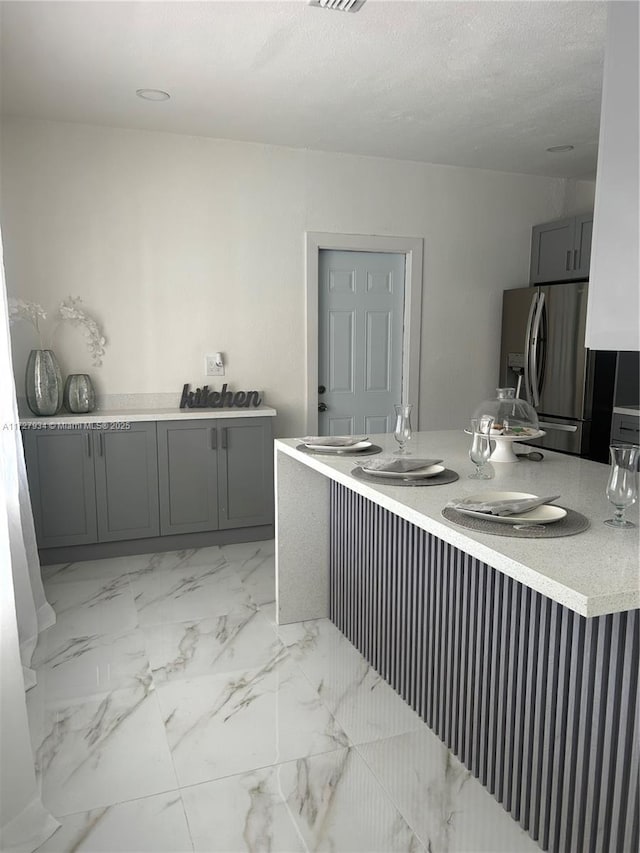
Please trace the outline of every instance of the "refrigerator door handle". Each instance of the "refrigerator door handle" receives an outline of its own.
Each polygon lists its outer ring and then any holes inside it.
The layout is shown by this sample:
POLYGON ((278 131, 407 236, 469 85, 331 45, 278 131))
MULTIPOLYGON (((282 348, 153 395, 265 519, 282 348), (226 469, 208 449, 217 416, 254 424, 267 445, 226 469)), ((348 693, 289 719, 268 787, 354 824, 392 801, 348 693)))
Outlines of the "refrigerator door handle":
POLYGON ((531 335, 531 342, 530 357, 531 365, 530 369, 533 400, 533 406, 538 408, 540 401, 540 382, 542 377, 538 375, 538 349, 540 330, 545 298, 544 292, 540 292, 531 335))
POLYGON ((539 425, 540 429, 547 430, 554 430, 573 433, 577 432, 578 428, 575 424, 556 423, 541 421, 539 421, 539 425))
POLYGON ((531 371, 531 337, 536 305, 538 298, 538 291, 536 290, 533 295, 529 311, 526 328, 524 351, 524 374, 525 396, 528 403, 532 404, 531 371))

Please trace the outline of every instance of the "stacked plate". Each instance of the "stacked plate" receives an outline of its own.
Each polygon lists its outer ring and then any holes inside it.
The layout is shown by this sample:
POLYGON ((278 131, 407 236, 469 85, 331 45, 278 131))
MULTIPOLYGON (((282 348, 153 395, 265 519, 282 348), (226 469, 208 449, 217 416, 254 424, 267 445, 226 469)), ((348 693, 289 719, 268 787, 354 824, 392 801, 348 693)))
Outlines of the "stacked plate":
POLYGON ((366 450, 372 447, 372 442, 369 441, 367 436, 306 436, 302 440, 305 447, 314 451, 340 453, 356 453, 360 451, 366 450))
POLYGON ((406 481, 424 479, 436 476, 445 470, 445 466, 441 465, 442 460, 413 458, 409 459, 396 459, 383 458, 367 461, 359 466, 363 473, 372 476, 406 481))
POLYGON ((524 509, 532 502, 538 500, 538 496, 528 493, 490 491, 469 496, 462 499, 448 502, 449 507, 464 515, 502 524, 521 525, 540 525, 553 523, 566 517, 567 511, 561 507, 545 503, 527 511, 520 511, 519 504, 524 509))

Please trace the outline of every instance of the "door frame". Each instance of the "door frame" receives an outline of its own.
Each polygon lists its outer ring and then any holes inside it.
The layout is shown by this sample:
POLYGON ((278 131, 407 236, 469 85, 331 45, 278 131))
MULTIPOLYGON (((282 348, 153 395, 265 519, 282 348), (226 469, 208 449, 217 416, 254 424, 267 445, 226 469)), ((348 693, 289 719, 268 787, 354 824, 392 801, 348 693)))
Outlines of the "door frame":
POLYGON ((318 303, 319 281, 318 276, 319 254, 320 249, 404 254, 405 258, 405 285, 402 372, 402 401, 412 401, 415 409, 414 429, 419 429, 418 405, 419 401, 419 380, 422 302, 423 238, 316 232, 305 232, 306 323, 306 430, 310 435, 318 432, 318 303))

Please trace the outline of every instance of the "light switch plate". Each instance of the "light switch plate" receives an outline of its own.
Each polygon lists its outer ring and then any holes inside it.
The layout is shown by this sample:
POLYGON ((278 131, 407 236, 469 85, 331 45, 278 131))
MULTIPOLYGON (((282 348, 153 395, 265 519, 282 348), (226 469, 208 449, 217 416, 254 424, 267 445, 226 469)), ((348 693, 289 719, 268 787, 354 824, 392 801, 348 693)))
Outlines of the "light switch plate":
POLYGON ((216 363, 216 359, 215 355, 205 355, 205 375, 210 376, 225 376, 225 370, 224 365, 219 367, 216 363))

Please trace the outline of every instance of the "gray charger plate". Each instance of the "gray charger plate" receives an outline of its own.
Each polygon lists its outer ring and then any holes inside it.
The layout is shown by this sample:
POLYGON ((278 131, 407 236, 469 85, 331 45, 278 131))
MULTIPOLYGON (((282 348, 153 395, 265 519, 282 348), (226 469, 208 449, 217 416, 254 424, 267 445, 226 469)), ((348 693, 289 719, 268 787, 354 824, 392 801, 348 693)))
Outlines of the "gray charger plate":
POLYGON ((411 487, 445 485, 457 481, 460 477, 455 471, 446 468, 440 473, 432 477, 419 479, 414 478, 410 479, 394 478, 371 475, 363 471, 360 467, 356 467, 349 473, 357 479, 373 484, 377 484, 387 486, 394 486, 411 487))
POLYGON ((513 526, 469 516, 463 514, 450 507, 445 507, 442 511, 442 516, 447 520, 470 530, 500 536, 515 538, 549 539, 580 534, 590 527, 590 521, 583 515, 565 507, 567 515, 559 521, 548 524, 517 529, 513 526))
POLYGON ((347 448, 338 448, 330 450, 314 450, 308 447, 303 444, 299 444, 296 448, 298 451, 312 455, 329 457, 334 456, 343 456, 357 458, 379 454, 383 451, 380 446, 372 444, 369 448, 355 451, 347 448))

